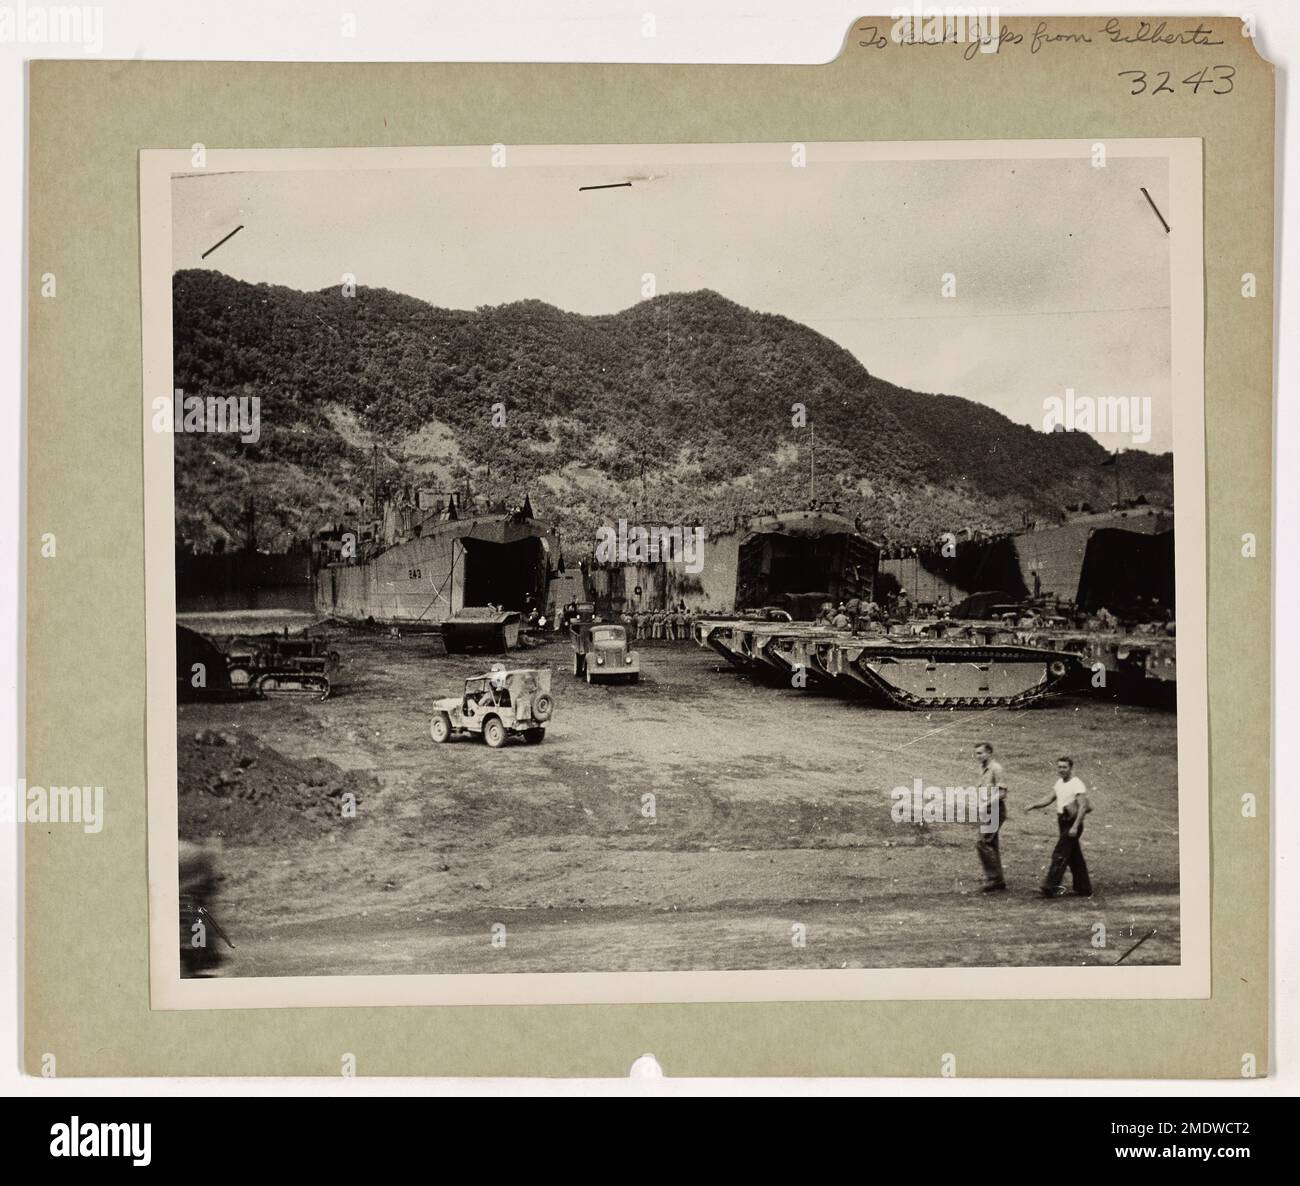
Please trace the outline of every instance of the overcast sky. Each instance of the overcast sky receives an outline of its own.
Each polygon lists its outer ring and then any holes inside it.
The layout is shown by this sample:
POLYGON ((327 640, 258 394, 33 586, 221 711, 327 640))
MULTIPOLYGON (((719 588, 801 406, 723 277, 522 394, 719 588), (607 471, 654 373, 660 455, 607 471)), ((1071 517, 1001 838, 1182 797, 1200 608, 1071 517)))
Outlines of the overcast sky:
MULTIPOLYGON (((1168 162, 1111 157, 1104 169, 1086 160, 890 161, 705 165, 696 163, 627 169, 633 187, 579 192, 577 186, 623 179, 587 166, 233 173, 179 177, 173 182, 174 267, 211 267, 243 280, 314 290, 339 285, 344 274, 446 307, 466 309, 533 297, 581 314, 615 312, 640 300, 643 273, 654 272, 659 293, 710 288, 746 306, 803 322, 848 348, 873 374, 914 390, 962 395, 995 408, 1017 421, 1042 427, 1045 399, 1073 388, 1079 396, 1147 396, 1152 400, 1152 450, 1171 449, 1169 241, 1140 189, 1168 210, 1168 162), (243 229, 204 261, 201 254, 241 223, 243 229), (941 296, 943 273, 956 275, 957 297, 941 296)), ((1097 435, 1108 446, 1132 447, 1130 439, 1097 435)))

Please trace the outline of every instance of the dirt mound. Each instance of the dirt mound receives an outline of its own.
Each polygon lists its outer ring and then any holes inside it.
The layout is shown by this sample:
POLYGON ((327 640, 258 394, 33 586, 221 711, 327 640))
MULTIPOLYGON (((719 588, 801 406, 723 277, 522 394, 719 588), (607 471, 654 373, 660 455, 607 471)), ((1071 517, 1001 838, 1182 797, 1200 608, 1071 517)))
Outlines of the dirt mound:
POLYGON ((274 844, 319 835, 336 828, 354 827, 364 821, 364 802, 379 791, 379 782, 368 774, 346 771, 320 756, 295 760, 266 745, 245 731, 207 729, 178 736, 178 788, 179 834, 186 839, 216 838, 274 844))

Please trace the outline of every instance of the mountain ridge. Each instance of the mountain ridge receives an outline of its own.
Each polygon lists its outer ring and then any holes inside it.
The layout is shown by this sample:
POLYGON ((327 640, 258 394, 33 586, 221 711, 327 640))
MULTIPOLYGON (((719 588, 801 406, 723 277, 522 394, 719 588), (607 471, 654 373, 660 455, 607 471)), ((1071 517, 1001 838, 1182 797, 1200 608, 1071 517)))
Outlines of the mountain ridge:
MULTIPOLYGON (((711 289, 660 294, 614 313, 579 315, 533 298, 469 310, 444 309, 387 289, 305 291, 240 281, 213 271, 187 270, 173 276, 174 384, 188 394, 260 396, 263 434, 255 445, 213 434, 176 435, 177 541, 200 551, 243 543, 249 493, 256 504, 260 546, 276 550, 330 522, 354 522, 378 470, 381 483, 405 480, 443 490, 470 488, 480 497, 521 502, 525 494, 579 551, 602 523, 623 519, 728 526, 746 513, 808 505, 814 463, 817 500, 834 503, 885 544, 930 541, 945 532, 1015 530, 1027 519, 1050 519, 1070 503, 1109 504, 1116 484, 1106 450, 1087 433, 1042 433, 964 397, 911 391, 872 374, 844 346, 780 314, 758 313, 711 289), (812 428, 797 426, 799 404, 812 428)), ((1167 504, 1172 498, 1172 456, 1127 451, 1118 459, 1125 494, 1167 504)))

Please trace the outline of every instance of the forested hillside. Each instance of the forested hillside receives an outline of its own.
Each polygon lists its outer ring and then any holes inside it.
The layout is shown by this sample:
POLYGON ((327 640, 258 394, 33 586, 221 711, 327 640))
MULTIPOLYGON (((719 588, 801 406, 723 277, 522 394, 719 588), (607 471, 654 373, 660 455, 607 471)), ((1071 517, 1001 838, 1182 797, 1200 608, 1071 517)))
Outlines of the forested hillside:
MULTIPOLYGON (((215 434, 177 434, 177 539, 200 551, 243 543, 249 492, 256 506, 259 546, 275 550, 329 522, 352 521, 371 489, 376 445, 381 479, 446 490, 469 486, 478 498, 518 502, 528 492, 539 515, 557 521, 569 547, 579 552, 600 523, 628 519, 730 525, 738 514, 808 505, 814 464, 817 499, 861 518, 868 533, 888 544, 910 543, 969 527, 995 531, 1054 516, 1069 503, 1110 504, 1118 473, 1097 441, 1083 433, 1041 433, 963 398, 908 391, 871 374, 846 350, 800 323, 747 309, 711 291, 666 294, 606 316, 582 316, 534 301, 470 310, 446 310, 385 290, 308 292, 239 282, 214 271, 182 271, 174 277, 174 383, 188 394, 260 396, 262 429, 256 445, 215 434), (812 428, 791 426, 794 404, 804 404, 812 428), (504 405, 505 426, 494 427, 494 405, 504 405)), ((1172 500, 1172 458, 1134 451, 1117 462, 1122 495, 1172 500)))

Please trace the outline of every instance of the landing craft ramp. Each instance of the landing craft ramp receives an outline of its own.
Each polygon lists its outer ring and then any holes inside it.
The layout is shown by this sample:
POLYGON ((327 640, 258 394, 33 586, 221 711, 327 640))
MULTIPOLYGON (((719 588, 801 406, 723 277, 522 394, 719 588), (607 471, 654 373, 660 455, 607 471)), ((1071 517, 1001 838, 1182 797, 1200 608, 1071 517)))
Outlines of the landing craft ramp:
POLYGON ((524 512, 500 512, 469 517, 425 519, 361 556, 319 567, 315 581, 315 603, 318 614, 354 622, 433 630, 471 610, 519 614, 530 603, 544 607, 552 564, 558 555, 558 544, 552 529, 524 512))
POLYGON ((739 547, 735 606, 739 610, 791 603, 802 606, 810 600, 846 601, 855 598, 868 602, 873 596, 879 548, 858 531, 853 522, 830 511, 792 511, 755 518, 739 547))

